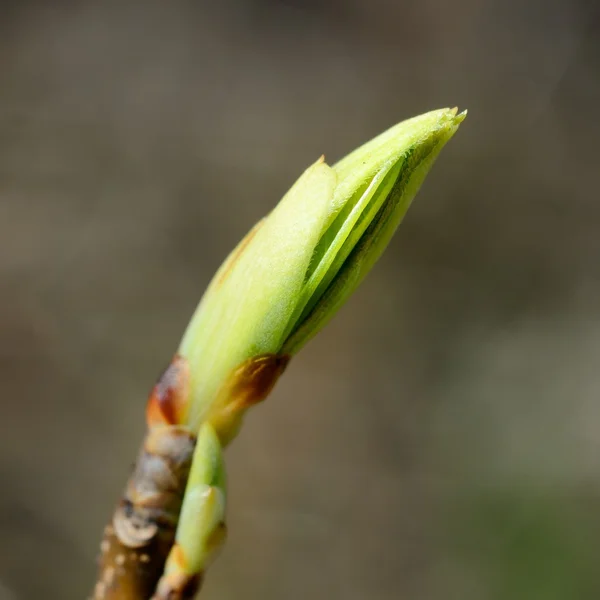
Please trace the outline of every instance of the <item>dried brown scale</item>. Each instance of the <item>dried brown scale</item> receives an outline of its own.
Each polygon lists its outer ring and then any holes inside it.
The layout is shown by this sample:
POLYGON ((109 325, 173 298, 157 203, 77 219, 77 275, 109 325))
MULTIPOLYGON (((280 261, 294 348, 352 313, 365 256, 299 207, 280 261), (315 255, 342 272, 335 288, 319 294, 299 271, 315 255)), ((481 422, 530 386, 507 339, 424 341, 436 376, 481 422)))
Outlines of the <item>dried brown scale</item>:
POLYGON ((174 425, 156 427, 148 432, 132 474, 126 488, 124 499, 138 509, 143 510, 145 516, 152 517, 159 522, 176 523, 181 506, 182 496, 189 471, 196 436, 186 427, 174 425))
POLYGON ((156 593, 152 596, 151 600, 190 600, 194 598, 199 591, 203 582, 203 575, 198 575, 188 576, 180 573, 176 575, 168 576, 163 577, 157 586, 156 593))
POLYGON ((186 571, 186 559, 183 550, 179 544, 175 543, 172 549, 168 559, 166 571, 158 582, 155 593, 150 600, 182 600, 194 598, 200 588, 203 581, 203 573, 189 574, 186 571), (171 562, 176 563, 177 569, 168 569, 171 562))
POLYGON ((149 428, 159 424, 168 425, 182 423, 184 419, 184 414, 188 406, 190 390, 190 369, 189 362, 184 358, 176 354, 155 385, 149 397, 146 410, 146 417, 149 428))
POLYGON ((264 400, 270 393, 292 358, 288 355, 264 354, 247 359, 232 372, 219 391, 216 399, 205 416, 205 420, 213 426, 220 440, 223 447, 227 446, 238 432, 243 416, 247 409, 264 400))
MULTIPOLYGON (((184 600, 188 598, 194 598, 201 586, 204 578, 204 572, 189 574, 187 567, 186 557, 182 548, 179 544, 175 543, 171 550, 167 562, 166 571, 158 582, 155 594, 151 600, 184 600), (169 568, 174 564, 176 569, 169 568)), ((213 553, 213 560, 225 540, 227 533, 226 523, 221 522, 210 538, 207 543, 207 550, 213 553)))

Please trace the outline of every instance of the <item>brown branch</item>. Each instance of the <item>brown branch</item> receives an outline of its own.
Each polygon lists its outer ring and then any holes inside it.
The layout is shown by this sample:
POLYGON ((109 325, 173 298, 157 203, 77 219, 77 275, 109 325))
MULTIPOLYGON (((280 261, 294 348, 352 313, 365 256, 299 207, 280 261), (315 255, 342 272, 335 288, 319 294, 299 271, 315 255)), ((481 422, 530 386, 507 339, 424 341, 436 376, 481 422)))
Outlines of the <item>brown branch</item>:
POLYGON ((148 431, 123 495, 109 524, 105 528, 100 550, 98 576, 93 595, 94 600, 147 600, 153 595, 164 568, 165 562, 174 542, 176 529, 196 439, 190 428, 172 423, 179 418, 177 413, 187 399, 189 374, 186 361, 176 356, 151 392, 147 408, 148 431))

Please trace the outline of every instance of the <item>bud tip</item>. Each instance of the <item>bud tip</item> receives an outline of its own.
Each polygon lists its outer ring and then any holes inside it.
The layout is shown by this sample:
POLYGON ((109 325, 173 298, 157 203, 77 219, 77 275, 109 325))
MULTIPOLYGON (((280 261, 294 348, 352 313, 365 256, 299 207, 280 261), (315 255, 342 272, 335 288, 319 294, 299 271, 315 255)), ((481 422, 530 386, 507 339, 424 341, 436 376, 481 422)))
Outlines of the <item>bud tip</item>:
POLYGON ((464 110, 460 113, 456 114, 458 110, 457 106, 453 110, 453 112, 455 116, 455 122, 458 124, 462 123, 462 122, 466 117, 468 112, 467 109, 464 110))

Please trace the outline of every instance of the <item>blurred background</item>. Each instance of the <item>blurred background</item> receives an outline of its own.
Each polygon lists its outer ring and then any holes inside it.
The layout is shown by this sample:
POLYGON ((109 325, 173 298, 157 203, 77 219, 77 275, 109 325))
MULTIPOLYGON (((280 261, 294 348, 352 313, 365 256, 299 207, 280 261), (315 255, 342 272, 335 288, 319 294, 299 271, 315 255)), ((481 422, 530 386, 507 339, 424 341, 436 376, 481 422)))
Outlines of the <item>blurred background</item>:
POLYGON ((278 200, 305 167, 324 152, 331 162, 399 120, 442 106, 469 108, 469 117, 443 153, 387 253, 340 315, 293 363, 268 402, 252 412, 240 437, 228 452, 230 484, 229 541, 209 574, 202 597, 218 599, 586 600, 600 598, 600 370, 600 204, 598 200, 600 73, 600 13, 595 2, 580 0, 472 0, 403 2, 387 0, 215 0, 204 2, 4 2, 0 14, 0 371, 3 415, 0 424, 0 600, 81 599, 91 592, 100 533, 122 488, 143 434, 146 394, 174 351, 203 289, 228 251, 278 200))

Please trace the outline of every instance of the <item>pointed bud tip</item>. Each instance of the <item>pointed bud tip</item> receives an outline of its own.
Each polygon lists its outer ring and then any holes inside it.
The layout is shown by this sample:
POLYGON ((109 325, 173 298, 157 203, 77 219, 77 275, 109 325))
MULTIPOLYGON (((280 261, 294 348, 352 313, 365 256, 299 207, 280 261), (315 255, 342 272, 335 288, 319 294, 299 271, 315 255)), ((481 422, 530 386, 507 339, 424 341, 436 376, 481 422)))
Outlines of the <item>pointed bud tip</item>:
POLYGON ((458 126, 466 117, 468 112, 465 108, 461 113, 456 105, 455 107, 443 109, 439 112, 444 120, 449 117, 453 124, 453 125, 458 126))
POLYGON ((458 112, 458 107, 454 107, 451 111, 454 117, 455 124, 459 124, 463 122, 466 117, 468 113, 468 110, 466 109, 459 113, 458 112))

